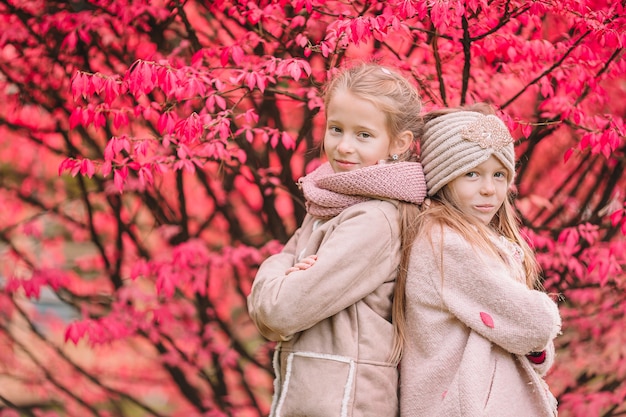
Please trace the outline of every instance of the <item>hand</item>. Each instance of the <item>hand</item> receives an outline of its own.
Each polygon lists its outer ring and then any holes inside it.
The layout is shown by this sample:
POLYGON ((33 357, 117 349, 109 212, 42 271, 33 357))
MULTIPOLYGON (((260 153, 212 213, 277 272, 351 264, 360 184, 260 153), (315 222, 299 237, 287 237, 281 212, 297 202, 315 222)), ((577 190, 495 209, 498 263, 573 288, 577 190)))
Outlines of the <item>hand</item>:
POLYGON ((288 268, 285 273, 286 276, 292 272, 293 272, 301 270, 305 270, 309 268, 315 263, 317 259, 317 255, 310 255, 298 262, 292 267, 288 268))

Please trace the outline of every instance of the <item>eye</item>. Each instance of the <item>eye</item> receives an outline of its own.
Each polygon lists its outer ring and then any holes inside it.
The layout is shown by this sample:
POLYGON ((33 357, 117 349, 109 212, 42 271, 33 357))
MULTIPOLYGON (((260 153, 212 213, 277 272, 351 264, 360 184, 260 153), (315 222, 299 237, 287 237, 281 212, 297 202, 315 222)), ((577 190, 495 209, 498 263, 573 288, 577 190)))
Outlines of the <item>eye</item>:
POLYGON ((373 136, 369 133, 365 132, 360 132, 357 136, 361 139, 365 140, 370 138, 373 136))
POLYGON ((471 171, 465 174, 465 176, 469 178, 476 178, 478 175, 478 173, 474 171, 471 171))
POLYGON ((341 133, 342 131, 339 127, 330 125, 332 126, 328 126, 328 129, 327 129, 330 133, 337 134, 341 133))
POLYGON ((494 177, 502 179, 507 179, 507 172, 503 171, 499 171, 494 174, 494 177))

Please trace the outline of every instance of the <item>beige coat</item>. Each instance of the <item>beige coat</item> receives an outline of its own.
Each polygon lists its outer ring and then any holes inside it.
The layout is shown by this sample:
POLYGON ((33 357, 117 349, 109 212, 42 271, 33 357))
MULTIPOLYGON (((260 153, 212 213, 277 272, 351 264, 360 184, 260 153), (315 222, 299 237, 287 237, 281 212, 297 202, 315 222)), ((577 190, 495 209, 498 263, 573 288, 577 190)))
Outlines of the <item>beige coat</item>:
POLYGON ((395 202, 371 200, 350 207, 325 223, 307 215, 301 227, 287 243, 282 252, 270 257, 261 265, 248 298, 248 307, 251 318, 265 337, 278 343, 274 359, 276 377, 271 417, 395 417, 397 413, 397 367, 389 361, 393 344, 393 328, 391 322, 392 295, 400 256, 399 217, 395 202), (318 259, 312 267, 285 275, 285 270, 309 254, 318 254, 318 259))
POLYGON ((418 238, 413 246, 406 287, 407 305, 407 342, 401 365, 401 417, 550 417, 555 415, 556 403, 541 376, 554 361, 553 341, 560 329, 561 322, 556 303, 545 293, 529 289, 513 277, 518 269, 504 262, 502 258, 480 253, 456 233, 446 228, 442 244, 441 234, 436 232, 432 242, 425 238, 418 238), (535 367, 525 356, 528 352, 546 350, 547 362, 535 367))

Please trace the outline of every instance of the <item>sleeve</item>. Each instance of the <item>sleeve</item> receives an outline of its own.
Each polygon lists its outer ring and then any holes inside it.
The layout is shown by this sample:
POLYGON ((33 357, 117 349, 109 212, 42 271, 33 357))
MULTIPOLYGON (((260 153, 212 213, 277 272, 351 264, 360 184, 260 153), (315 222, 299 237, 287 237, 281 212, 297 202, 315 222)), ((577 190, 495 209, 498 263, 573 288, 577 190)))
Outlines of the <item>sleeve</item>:
POLYGON ((550 369, 553 365, 555 361, 555 347, 552 339, 548 344, 545 349, 540 352, 541 354, 539 357, 526 355, 526 357, 529 361, 531 366, 539 376, 545 376, 550 369), (536 360, 538 359, 544 359, 542 360, 536 360))
POLYGON ((508 277, 509 271, 505 264, 496 257, 483 254, 455 233, 448 230, 443 235, 443 244, 434 241, 433 250, 442 249, 443 254, 435 254, 435 259, 441 259, 441 279, 432 276, 434 285, 440 285, 443 302, 454 315, 474 331, 513 354, 524 355, 532 351, 543 351, 560 331, 561 320, 556 303, 545 293, 527 288, 525 285, 508 277))
POLYGON ((341 221, 327 235, 317 251, 318 259, 312 267, 285 275, 285 270, 293 265, 294 253, 282 253, 269 258, 260 267, 248 299, 248 309, 253 320, 263 335, 270 340, 288 340, 294 334, 309 328, 321 321, 347 308, 376 290, 381 285, 395 275, 399 257, 399 226, 395 206, 382 202, 378 205, 357 204, 343 212, 341 221), (383 209, 382 203, 393 209, 393 214, 387 209, 383 209))
POLYGON ((261 334, 266 338, 273 341, 283 341, 288 340, 290 336, 282 336, 266 326, 262 319, 259 316, 259 305, 263 300, 260 294, 265 275, 285 275, 285 271, 296 263, 297 257, 296 251, 300 237, 307 223, 312 220, 308 215, 299 229, 295 231, 293 236, 289 239, 280 252, 270 256, 260 265, 252 285, 251 292, 247 298, 247 303, 248 313, 251 319, 261 334))

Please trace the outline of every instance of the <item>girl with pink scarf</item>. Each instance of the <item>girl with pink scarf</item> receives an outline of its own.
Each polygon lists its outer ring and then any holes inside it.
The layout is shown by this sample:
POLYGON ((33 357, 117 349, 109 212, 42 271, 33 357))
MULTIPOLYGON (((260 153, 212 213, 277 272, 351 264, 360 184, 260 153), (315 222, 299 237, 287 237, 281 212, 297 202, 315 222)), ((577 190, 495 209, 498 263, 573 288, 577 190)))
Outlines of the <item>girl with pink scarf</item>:
POLYGON ((406 213, 405 219, 414 217, 416 205, 422 203, 426 190, 421 164, 413 161, 415 135, 420 126, 421 104, 416 89, 405 78, 383 66, 366 64, 344 70, 328 84, 325 95, 326 127, 323 148, 327 161, 299 181, 306 200, 307 217, 281 252, 268 258, 260 267, 248 299, 249 314, 259 330, 268 339, 277 343, 274 356, 275 382, 270 416, 347 417, 395 417, 398 412, 398 383, 397 362, 393 357, 392 297, 400 261, 401 213, 406 213))

